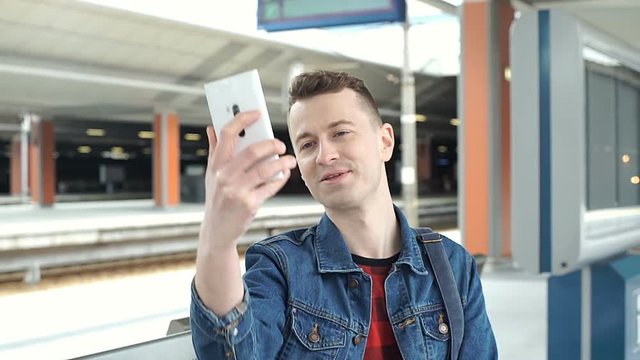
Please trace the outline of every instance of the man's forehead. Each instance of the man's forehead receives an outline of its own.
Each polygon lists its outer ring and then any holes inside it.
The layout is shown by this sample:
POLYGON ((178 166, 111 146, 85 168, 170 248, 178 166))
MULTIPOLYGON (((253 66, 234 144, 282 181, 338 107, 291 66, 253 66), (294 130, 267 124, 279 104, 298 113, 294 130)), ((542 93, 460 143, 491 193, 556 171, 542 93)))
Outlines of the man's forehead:
POLYGON ((340 125, 354 125, 358 117, 353 112, 343 111, 344 109, 334 107, 327 111, 323 111, 321 109, 305 107, 304 104, 300 104, 300 107, 295 109, 292 106, 292 111, 290 111, 288 122, 289 131, 294 135, 303 132, 309 132, 317 130, 321 130, 331 128, 340 125))
POLYGON ((342 116, 350 111, 358 109, 353 103, 360 101, 354 91, 350 89, 344 89, 338 92, 326 93, 299 100, 292 104, 289 110, 288 118, 288 122, 301 119, 305 120, 311 117, 321 117, 324 115, 334 114, 337 116, 342 116))

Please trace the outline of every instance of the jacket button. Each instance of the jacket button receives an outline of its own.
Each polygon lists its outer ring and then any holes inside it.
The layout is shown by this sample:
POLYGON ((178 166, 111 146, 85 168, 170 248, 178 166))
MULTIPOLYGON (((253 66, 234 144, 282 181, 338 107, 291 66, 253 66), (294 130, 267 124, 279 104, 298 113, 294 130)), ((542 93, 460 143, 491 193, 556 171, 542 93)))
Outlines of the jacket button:
POLYGON ((357 279, 353 278, 350 278, 348 284, 349 288, 353 289, 358 287, 359 283, 357 279))
POLYGON ((312 343, 316 343, 320 341, 320 336, 318 331, 318 327, 317 323, 315 324, 314 325, 312 330, 308 335, 308 340, 312 343))
POLYGON ((316 343, 320 341, 320 337, 318 333, 314 331, 312 331, 312 332, 308 334, 308 340, 312 343, 316 343))
POLYGON ((357 346, 362 342, 362 336, 360 335, 356 335, 353 339, 353 344, 357 346))
POLYGON ((438 328, 439 332, 444 335, 446 335, 449 331, 447 324, 443 323, 441 323, 438 328))

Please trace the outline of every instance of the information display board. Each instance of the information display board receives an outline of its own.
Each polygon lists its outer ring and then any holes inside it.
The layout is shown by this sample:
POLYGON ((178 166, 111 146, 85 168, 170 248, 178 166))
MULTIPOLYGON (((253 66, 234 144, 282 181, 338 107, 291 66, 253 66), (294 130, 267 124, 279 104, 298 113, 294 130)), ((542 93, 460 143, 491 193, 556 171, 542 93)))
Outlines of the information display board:
POLYGON ((258 28, 273 31, 303 29, 380 22, 403 22, 406 18, 406 5, 405 0, 274 0, 258 0, 258 28))

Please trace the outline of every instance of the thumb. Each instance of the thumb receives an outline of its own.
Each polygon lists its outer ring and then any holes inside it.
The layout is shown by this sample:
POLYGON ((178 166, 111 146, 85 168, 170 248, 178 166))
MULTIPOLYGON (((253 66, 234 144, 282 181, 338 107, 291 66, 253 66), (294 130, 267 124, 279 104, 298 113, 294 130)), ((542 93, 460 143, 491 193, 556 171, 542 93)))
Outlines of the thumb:
POLYGON ((207 136, 209 144, 208 157, 208 162, 212 161, 216 146, 217 146, 217 139, 213 126, 207 126, 206 129, 207 136))
POLYGON ((211 154, 214 150, 217 144, 217 139, 213 126, 209 125, 211 126, 207 126, 206 131, 209 143, 209 150, 211 154))

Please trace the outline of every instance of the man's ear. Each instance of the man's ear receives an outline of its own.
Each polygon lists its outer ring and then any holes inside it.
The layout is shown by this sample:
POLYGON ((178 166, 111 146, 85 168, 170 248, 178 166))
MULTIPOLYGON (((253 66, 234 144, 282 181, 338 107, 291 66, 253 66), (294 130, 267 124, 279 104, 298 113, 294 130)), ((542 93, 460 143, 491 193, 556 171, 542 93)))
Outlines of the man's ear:
POLYGON ((381 154, 382 158, 385 162, 390 160, 392 156, 395 142, 393 127, 388 123, 383 123, 380 128, 381 144, 381 154))

